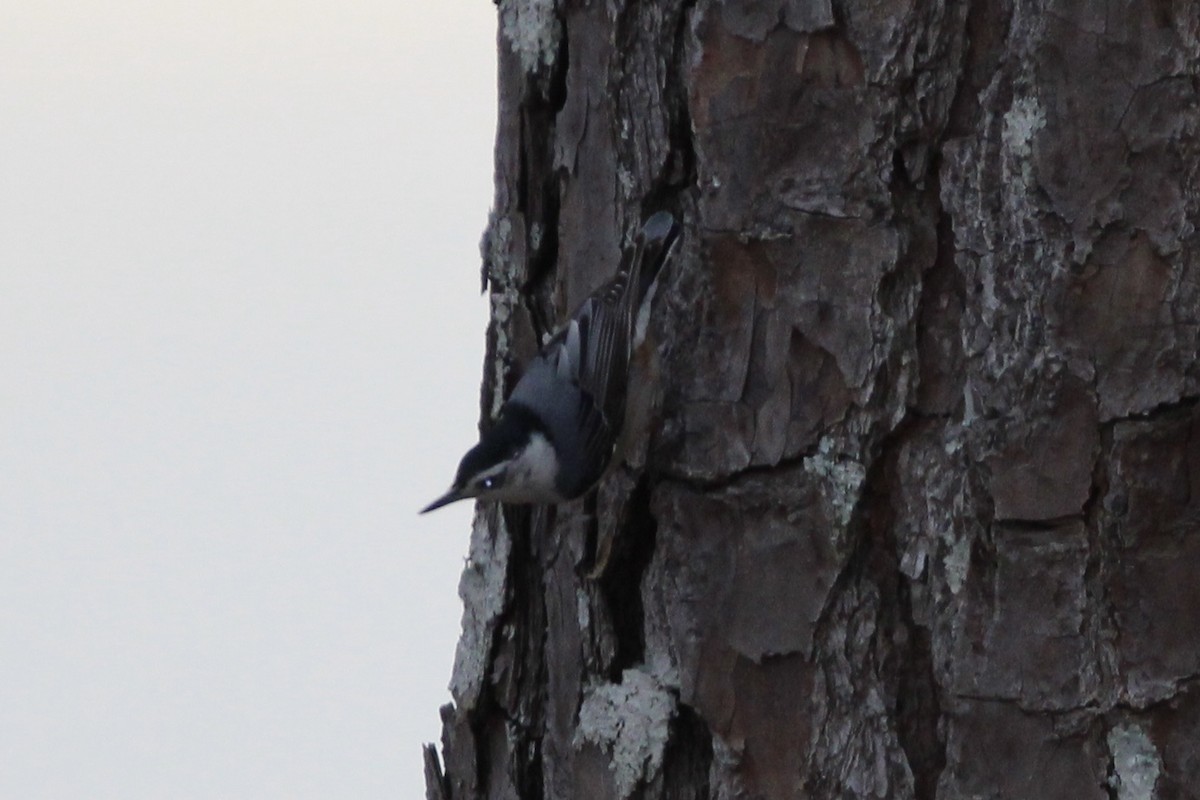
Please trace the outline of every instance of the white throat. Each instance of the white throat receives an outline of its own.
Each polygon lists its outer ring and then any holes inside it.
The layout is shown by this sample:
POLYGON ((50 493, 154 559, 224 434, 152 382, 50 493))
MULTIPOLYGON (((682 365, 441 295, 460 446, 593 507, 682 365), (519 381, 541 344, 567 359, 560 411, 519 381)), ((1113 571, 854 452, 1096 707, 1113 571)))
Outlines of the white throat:
POLYGON ((555 485, 555 479, 559 471, 558 460, 553 446, 545 436, 538 432, 532 432, 529 442, 509 464, 504 485, 498 494, 499 500, 516 503, 560 503, 562 499, 555 485))

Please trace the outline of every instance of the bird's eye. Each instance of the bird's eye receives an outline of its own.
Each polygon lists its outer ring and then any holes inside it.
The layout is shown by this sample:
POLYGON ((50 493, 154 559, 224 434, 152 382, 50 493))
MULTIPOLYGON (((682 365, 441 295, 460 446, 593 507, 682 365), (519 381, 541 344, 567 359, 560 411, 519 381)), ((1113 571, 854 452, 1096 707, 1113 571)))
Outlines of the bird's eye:
POLYGON ((495 482, 494 478, 489 477, 482 480, 480 484, 481 488, 488 490, 492 489, 495 482))

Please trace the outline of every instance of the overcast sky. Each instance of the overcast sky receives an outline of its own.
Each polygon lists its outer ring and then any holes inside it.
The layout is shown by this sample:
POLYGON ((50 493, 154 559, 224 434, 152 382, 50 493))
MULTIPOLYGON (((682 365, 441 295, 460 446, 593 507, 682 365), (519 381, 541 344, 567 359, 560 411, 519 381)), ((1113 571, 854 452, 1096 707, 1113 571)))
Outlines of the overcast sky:
POLYGON ((487 0, 313 1, 37 0, 0 9, 0 711, 0 798, 415 798, 423 796, 419 744, 438 737, 461 611, 456 589, 468 543, 469 503, 418 518, 416 510, 447 488, 460 454, 474 441, 487 304, 478 295, 478 243, 490 205, 495 104, 494 6, 487 0))

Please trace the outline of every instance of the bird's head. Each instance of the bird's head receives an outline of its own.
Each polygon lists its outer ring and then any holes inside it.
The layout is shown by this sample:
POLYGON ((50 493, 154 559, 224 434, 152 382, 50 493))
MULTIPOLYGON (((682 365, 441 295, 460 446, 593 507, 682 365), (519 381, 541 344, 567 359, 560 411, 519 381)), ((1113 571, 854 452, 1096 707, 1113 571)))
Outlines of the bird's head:
POLYGON ((473 498, 496 499, 508 502, 531 502, 525 497, 530 493, 531 466, 548 446, 547 441, 530 413, 518 407, 506 406, 496 424, 483 435, 479 443, 465 454, 459 465, 455 479, 449 491, 423 509, 420 513, 427 513, 459 500, 473 498))

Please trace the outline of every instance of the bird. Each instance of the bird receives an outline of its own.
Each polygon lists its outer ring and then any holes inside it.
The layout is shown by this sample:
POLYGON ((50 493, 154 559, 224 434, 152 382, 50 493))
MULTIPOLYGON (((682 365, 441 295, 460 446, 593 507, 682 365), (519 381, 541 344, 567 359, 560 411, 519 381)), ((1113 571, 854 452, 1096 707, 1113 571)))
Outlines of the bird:
POLYGON ((494 424, 482 434, 479 442, 462 457, 450 490, 421 510, 423 514, 463 499, 476 498, 512 504, 559 504, 581 497, 601 479, 612 459, 624 422, 631 355, 645 328, 645 315, 659 271, 668 260, 679 237, 681 227, 670 212, 660 210, 647 219, 615 275, 586 298, 571 317, 539 350, 503 405, 494 424))

